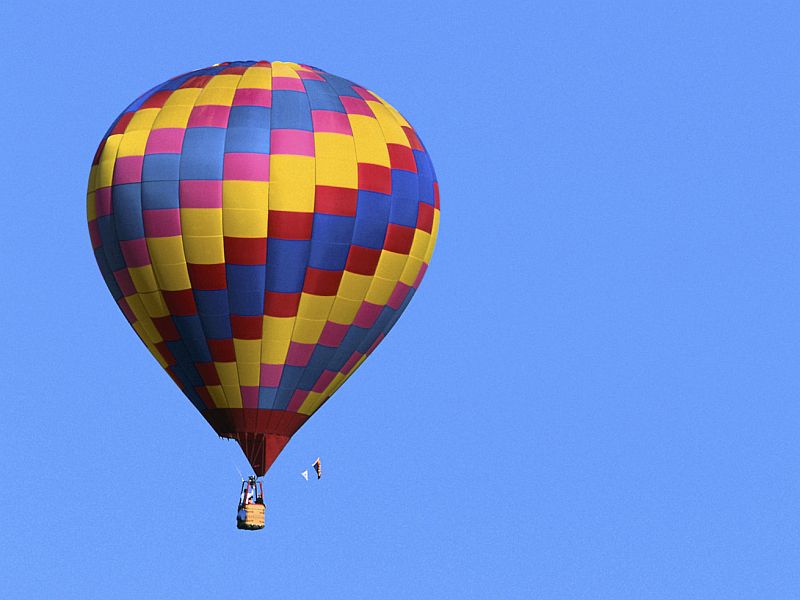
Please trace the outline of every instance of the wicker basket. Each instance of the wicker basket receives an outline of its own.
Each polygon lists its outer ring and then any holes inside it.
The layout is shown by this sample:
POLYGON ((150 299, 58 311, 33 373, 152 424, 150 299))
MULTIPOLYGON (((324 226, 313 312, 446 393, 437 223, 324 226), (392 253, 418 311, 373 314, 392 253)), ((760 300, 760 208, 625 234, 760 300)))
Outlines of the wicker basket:
POLYGON ((253 503, 255 504, 248 504, 244 506, 246 517, 244 521, 237 521, 237 525, 238 529, 253 530, 263 529, 265 522, 265 506, 262 504, 253 503))

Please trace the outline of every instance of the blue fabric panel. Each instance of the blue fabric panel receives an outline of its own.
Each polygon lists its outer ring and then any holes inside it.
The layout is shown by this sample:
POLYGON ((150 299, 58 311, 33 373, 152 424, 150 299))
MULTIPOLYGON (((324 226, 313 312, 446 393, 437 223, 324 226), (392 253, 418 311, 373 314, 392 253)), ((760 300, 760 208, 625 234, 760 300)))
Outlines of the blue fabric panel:
POLYGON ((361 218, 356 220, 352 243, 356 245, 379 250, 383 248, 384 244, 387 227, 387 223, 364 218, 361 218))
POLYGON ((279 410, 285 410, 290 402, 295 390, 291 388, 278 388, 275 400, 273 405, 274 409, 279 410))
POLYGON ((119 240, 129 240, 140 239, 144 237, 144 232, 141 202, 141 189, 140 184, 125 184, 112 186, 112 202, 115 228, 119 240))
POLYGON ((309 266, 317 269, 334 270, 343 270, 345 267, 350 247, 350 242, 343 244, 333 244, 315 241, 312 241, 311 252, 309 258, 309 266))
POLYGON ((419 181, 416 173, 397 170, 392 170, 392 201, 390 218, 389 219, 391 223, 412 227, 416 226, 419 201, 419 181))
POLYGON ((233 337, 232 332, 229 315, 207 314, 201 314, 200 317, 207 339, 228 339, 233 337))
POLYGON ((279 389, 286 389, 290 391, 295 390, 305 368, 296 366, 286 365, 285 364, 280 382, 279 389))
POLYGON ((329 110, 344 113, 345 110, 339 97, 327 82, 315 80, 305 80, 304 84, 307 92, 311 109, 316 110, 329 110))
POLYGON ((115 301, 123 297, 123 295, 108 265, 107 259, 103 250, 103 246, 100 246, 94 250, 94 255, 102 276, 115 301))
POLYGON ((227 282, 229 288, 238 291, 252 290, 259 291, 263 291, 265 278, 265 270, 263 265, 247 265, 229 264, 226 266, 227 282))
POLYGON ((359 98, 361 97, 352 89, 353 83, 345 79, 326 73, 322 73, 320 74, 335 92, 339 96, 347 96, 359 98))
POLYGON ((205 334, 201 319, 198 315, 193 315, 189 316, 173 316, 173 321, 177 329, 181 336, 182 341, 186 348, 188 354, 191 358, 193 362, 210 362, 212 359, 206 340, 205 334))
POLYGON ((227 293, 231 314, 246 316, 252 316, 263 315, 265 280, 265 269, 263 265, 242 265, 228 264, 226 268, 227 278, 227 293))
POLYGON ((339 346, 336 353, 332 359, 328 368, 334 371, 339 371, 357 348, 367 329, 353 325, 352 324, 339 346))
POLYGON ((356 219, 366 219, 378 222, 388 223, 391 201, 391 196, 377 192, 365 191, 359 191, 358 194, 356 215, 356 219))
POLYGON ((329 363, 335 355, 337 348, 317 345, 314 350, 307 366, 303 374, 298 383, 298 389, 307 390, 311 390, 314 385, 329 363))
POLYGON ((141 186, 142 209, 170 209, 179 208, 179 181, 173 181, 143 182, 141 186))
POLYGON ((286 240, 269 238, 267 244, 266 289, 273 292, 292 293, 300 292, 302 290, 310 249, 310 240, 286 240))
POLYGON ((179 179, 180 159, 180 154, 146 154, 144 157, 142 175, 142 181, 175 181, 179 179))
POLYGON ((272 409, 274 405, 276 399, 278 388, 272 387, 259 387, 259 402, 258 407, 261 409, 272 409))
POLYGON ((270 149, 270 126, 271 109, 266 107, 250 106, 233 106, 230 113, 225 148, 225 152, 246 152, 268 154, 270 149))
POLYGON ((388 306, 384 306, 375 322, 367 332, 357 348, 359 352, 366 353, 388 324, 392 319, 395 310, 388 306))
POLYGON ((237 105, 231 107, 228 123, 228 128, 271 129, 271 123, 270 119, 271 109, 267 107, 259 106, 243 106, 237 105))
POLYGON ((221 180, 223 176, 223 156, 225 144, 226 129, 213 127, 188 127, 185 132, 180 165, 180 180, 221 180))
POLYGON ((102 243, 102 249, 105 255, 110 272, 116 271, 126 266, 118 241, 114 221, 114 214, 98 217, 96 220, 102 243))
POLYGON ((251 153, 268 154, 270 149, 270 129, 249 129, 240 127, 238 128, 228 128, 227 133, 225 151, 232 153, 251 153))
POLYGON ((292 129, 308 131, 313 131, 310 109, 307 95, 303 92, 287 90, 273 90, 272 95, 272 105, 271 129, 292 129))
POLYGON ((313 218, 312 233, 312 240, 324 242, 350 244, 353 234, 355 221, 354 217, 315 213, 313 218))
POLYGON ((202 315, 229 315, 227 291, 223 290, 195 290, 194 293, 195 302, 197 306, 198 313, 202 315))
POLYGON ((427 154, 423 152, 414 150, 413 152, 417 168, 417 172, 419 183, 419 201, 423 202, 430 205, 434 205, 435 201, 434 196, 434 189, 433 185, 435 178, 431 162, 427 154))

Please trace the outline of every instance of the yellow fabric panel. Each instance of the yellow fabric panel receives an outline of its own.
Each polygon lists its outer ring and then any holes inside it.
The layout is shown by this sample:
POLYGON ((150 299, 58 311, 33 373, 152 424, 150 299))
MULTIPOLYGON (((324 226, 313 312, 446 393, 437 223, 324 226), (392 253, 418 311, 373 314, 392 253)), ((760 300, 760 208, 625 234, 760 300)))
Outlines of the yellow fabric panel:
POLYGON ((290 339, 280 340, 271 339, 262 341, 261 356, 261 362, 267 364, 284 364, 287 355, 290 342, 290 339))
POLYGON ((136 318, 137 322, 141 323, 145 320, 149 320, 146 309, 138 294, 133 294, 133 295, 125 297, 127 303, 136 318))
POLYGON ((210 79, 204 88, 204 90, 219 88, 235 88, 237 87, 242 76, 238 74, 217 74, 210 79))
POLYGON ((183 236, 211 236, 222 237, 223 233, 222 214, 222 209, 214 208, 181 208, 180 213, 181 224, 183 236))
POLYGON ((195 106, 213 105, 226 106, 231 106, 235 91, 235 87, 205 87, 195 102, 195 106))
POLYGON ((299 79, 299 75, 295 69, 298 66, 294 63, 284 62, 272 62, 272 77, 290 77, 299 79))
POLYGON ((349 114, 348 116, 353 133, 353 139, 355 143, 356 155, 359 163, 367 163, 390 167, 390 162, 388 152, 380 125, 376 119, 365 115, 349 114))
POLYGON ((315 180, 315 159, 311 157, 288 155, 271 155, 270 176, 269 209, 274 210, 300 212, 314 212, 315 180))
POLYGON ((234 346, 237 363, 254 363, 258 364, 260 362, 261 340, 246 340, 234 338, 233 342, 234 346))
POLYGON ((138 294, 150 317, 162 317, 169 316, 170 312, 160 291, 153 292, 140 294, 138 294))
POLYGON ((378 98, 401 126, 411 127, 407 120, 390 104, 382 98, 373 92, 370 92, 377 98, 378 98))
POLYGON ((250 363, 242 362, 237 355, 237 362, 239 377, 239 384, 242 386, 259 386, 260 380, 260 362, 250 363))
POLYGON ((328 318, 335 323, 349 325, 353 322, 361 304, 360 298, 357 300, 351 300, 337 296, 328 318))
POLYGON ((90 168, 90 172, 88 180, 87 189, 87 194, 93 194, 96 188, 96 182, 98 166, 94 163, 90 168))
POLYGON ((401 282, 411 287, 415 281, 420 269, 422 265, 422 260, 413 257, 409 257, 400 279, 401 282))
POLYGON ((435 245, 438 234, 440 218, 440 211, 435 209, 434 215, 431 238, 427 249, 425 254, 424 261, 429 264, 430 262, 435 245))
POLYGON ((136 112, 126 127, 125 134, 135 131, 149 131, 152 127, 153 123, 161 109, 159 108, 147 108, 145 109, 141 109, 136 112))
POLYGON ((328 386, 322 393, 323 398, 327 395, 327 398, 344 383, 347 379, 347 375, 341 373, 337 373, 337 374, 328 386))
POLYGON ((245 71, 238 85, 238 88, 268 89, 272 89, 271 74, 272 70, 268 67, 262 67, 252 66, 245 71))
POLYGON ((386 143, 396 144, 411 147, 406 135, 397 121, 385 105, 379 102, 367 100, 367 103, 370 107, 375 115, 381 128, 386 143))
POLYGON ((365 300, 376 305, 385 305, 388 301, 397 283, 397 278, 387 279, 375 276, 365 297, 365 300))
POLYGON ((381 253, 378 264, 376 269, 375 276, 396 281, 400 276, 407 260, 407 255, 392 252, 384 249, 381 253))
POLYGON ((117 157, 134 156, 142 156, 144 155, 146 143, 149 135, 149 130, 128 132, 123 135, 118 151, 117 157))
POLYGON ((202 88, 182 88, 174 91, 169 95, 162 108, 162 114, 167 110, 179 106, 188 107, 192 107, 202 91, 202 88))
POLYGON ((264 209, 268 206, 269 190, 269 182, 264 182, 229 180, 223 180, 223 208, 246 209, 264 209))
POLYGON ((225 262, 224 255, 224 242, 222 237, 218 236, 205 237, 189 236, 183 236, 183 244, 187 262, 195 264, 220 264, 225 262))
POLYGON ((423 259, 427 250, 430 239, 430 234, 418 229, 415 232, 411 248, 409 252, 409 256, 419 259, 423 259))
POLYGON ((358 189, 358 169, 356 160, 340 160, 326 157, 316 159, 316 185, 329 186, 352 189, 358 189))
POLYGON ((340 284, 337 296, 352 300, 359 300, 363 299, 368 289, 372 279, 372 276, 358 274, 347 271, 344 271, 340 284))
POLYGON ((147 246, 150 256, 152 264, 173 264, 185 262, 183 244, 181 236, 172 236, 156 238, 152 237, 146 239, 147 246))
MULTIPOLYGON (((358 369, 363 363, 367 358, 367 354, 363 354, 358 360, 353 367, 345 377, 346 378, 348 377, 358 369)), ((339 385, 341 385, 342 381, 339 385)))
POLYGON ((87 221, 91 222, 97 219, 96 207, 96 197, 92 187, 90 187, 91 191, 87 194, 86 199, 87 217, 87 221))
POLYGON ((298 411, 303 414, 310 415, 321 405, 323 397, 322 393, 314 392, 312 391, 305 399, 298 411))
POLYGON ((322 132, 314 134, 316 162, 316 184, 354 189, 358 189, 358 170, 354 144, 351 136, 337 133, 322 132))
POLYGON ((231 237, 254 238, 265 238, 267 235, 267 224, 268 212, 266 207, 258 210, 240 209, 229 208, 225 207, 222 212, 223 220, 223 229, 226 235, 231 237))
POLYGON ((151 318, 147 314, 145 307, 137 295, 133 295, 126 298, 131 309, 137 319, 137 325, 139 325, 149 341, 156 343, 162 341, 162 337, 152 322, 151 318))
POLYGON ((218 408, 227 408, 227 403, 223 389, 221 385, 215 385, 211 386, 205 386, 214 403, 218 408))
POLYGON ((158 114, 153 125, 153 129, 170 128, 179 128, 184 129, 188 123, 188 120, 194 104, 181 105, 177 104, 171 106, 165 105, 158 114))
POLYGON ((137 322, 133 325, 133 329, 162 367, 166 369, 168 365, 167 361, 163 358, 161 354, 150 339, 142 324, 137 322))
POLYGON ((129 267, 128 270, 130 276, 136 289, 140 293, 153 292, 158 290, 155 275, 151 265, 146 265, 139 267, 129 267))
POLYGON ((220 381, 223 386, 238 386, 238 371, 236 362, 214 362, 220 381))
POLYGON ((294 341, 307 344, 314 344, 318 342, 321 333, 327 321, 326 319, 316 320, 301 318, 297 318, 292 337, 294 341))
POLYGON ((356 154, 352 136, 338 133, 326 132, 314 132, 315 152, 317 158, 323 157, 334 158, 334 159, 356 161, 356 154))
POLYGON ((322 296, 306 293, 302 293, 298 309, 298 317, 310 319, 327 319, 334 302, 335 296, 322 296))
POLYGON ((238 385, 222 385, 224 391, 228 407, 229 408, 242 408, 242 400, 241 393, 240 389, 238 385))
POLYGON ((175 291, 185 290, 191 288, 191 284, 189 276, 187 263, 183 262, 175 264, 163 264, 155 262, 154 267, 159 286, 162 290, 175 291))
POLYGON ((264 316, 262 331, 262 341, 275 340, 290 340, 294 325, 295 317, 282 317, 264 316))
POLYGON ((114 167, 118 148, 123 136, 120 134, 115 134, 108 137, 101 153, 98 165, 95 190, 112 186, 114 167))

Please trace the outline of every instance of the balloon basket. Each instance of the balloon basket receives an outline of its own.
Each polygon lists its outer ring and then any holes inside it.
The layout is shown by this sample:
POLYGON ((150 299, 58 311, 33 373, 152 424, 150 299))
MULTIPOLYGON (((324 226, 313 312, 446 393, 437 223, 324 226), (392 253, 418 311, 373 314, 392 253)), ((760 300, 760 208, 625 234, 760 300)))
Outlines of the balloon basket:
POLYGON ((237 528, 245 530, 256 530, 263 529, 265 525, 265 506, 262 504, 249 504, 244 506, 245 516, 244 520, 237 521, 237 528))

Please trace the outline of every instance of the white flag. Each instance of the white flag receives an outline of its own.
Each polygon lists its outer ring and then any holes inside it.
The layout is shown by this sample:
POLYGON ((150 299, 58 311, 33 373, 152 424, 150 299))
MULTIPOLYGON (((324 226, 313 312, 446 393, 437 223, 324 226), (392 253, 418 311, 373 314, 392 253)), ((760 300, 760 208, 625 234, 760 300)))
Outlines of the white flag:
POLYGON ((308 470, 306 470, 300 474, 306 479, 304 480, 308 481, 308 470))

